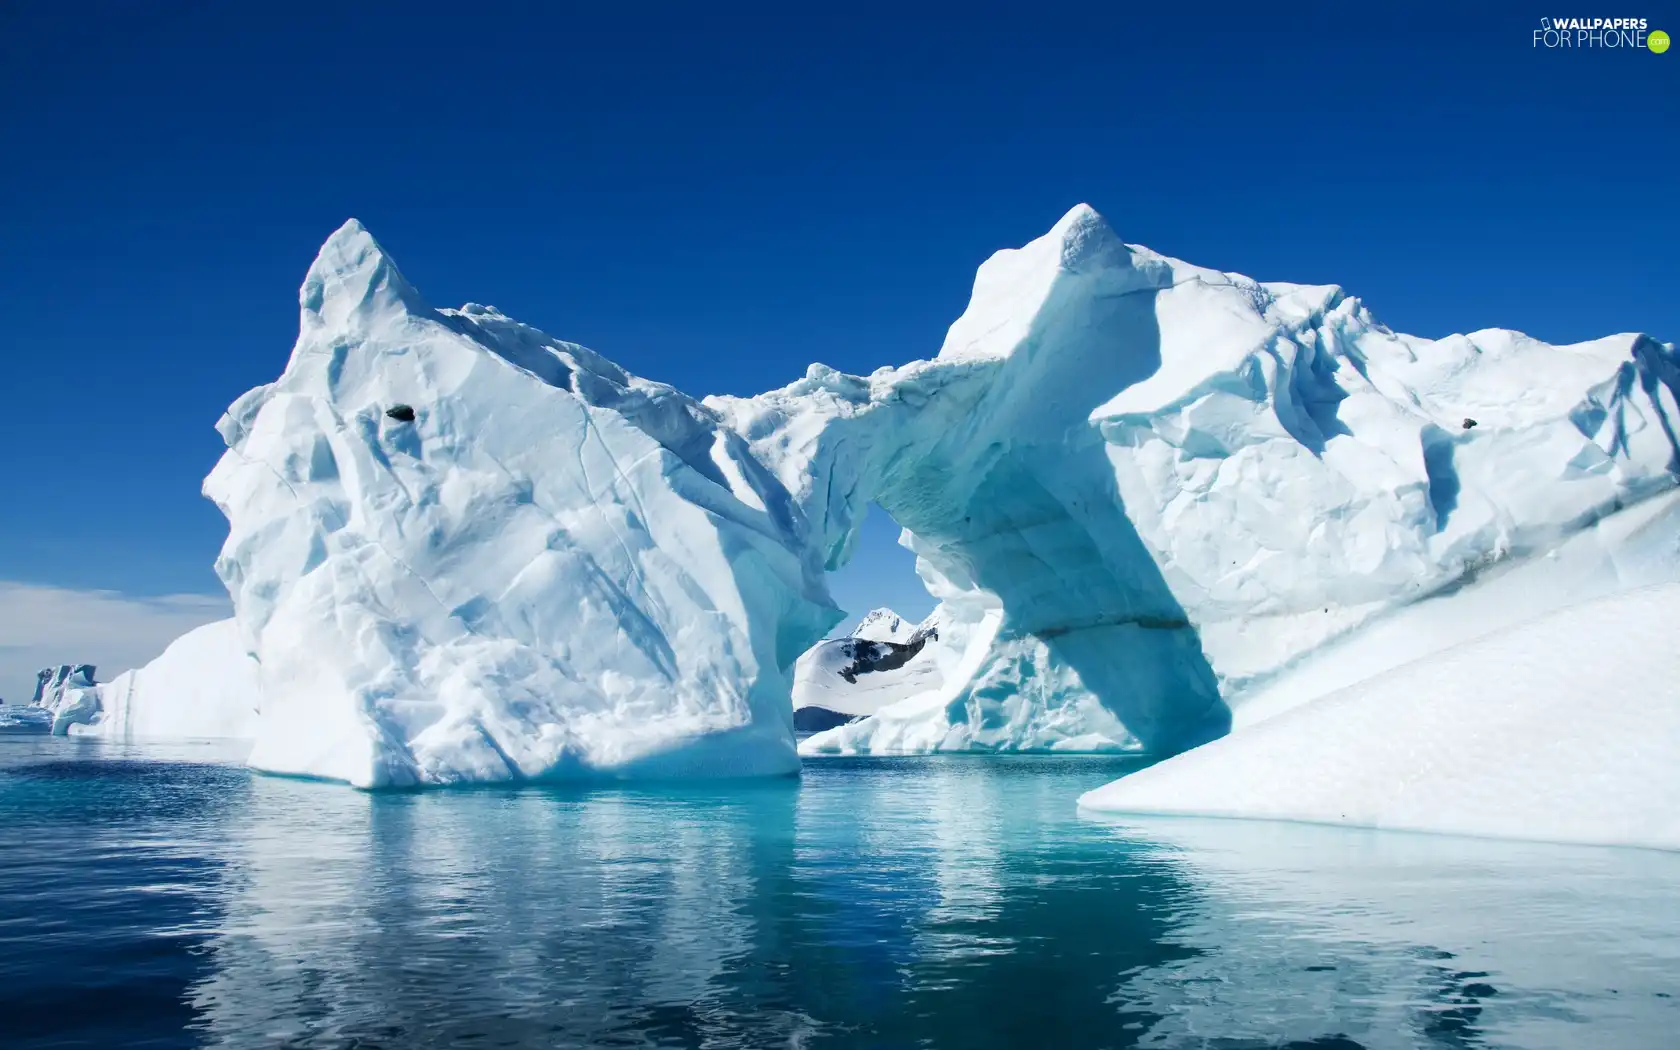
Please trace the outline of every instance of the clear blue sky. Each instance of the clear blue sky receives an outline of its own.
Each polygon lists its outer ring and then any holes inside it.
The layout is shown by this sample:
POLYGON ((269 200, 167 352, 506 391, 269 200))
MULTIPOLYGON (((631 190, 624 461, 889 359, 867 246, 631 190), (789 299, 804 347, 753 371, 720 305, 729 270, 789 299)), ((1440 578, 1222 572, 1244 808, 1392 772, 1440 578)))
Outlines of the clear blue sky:
MULTIPOLYGON (((856 373, 934 353, 986 255, 1042 233, 1073 203, 1092 202, 1126 239, 1194 262, 1272 280, 1342 283, 1393 327, 1426 335, 1501 325, 1562 342, 1630 329, 1680 339, 1675 213, 1680 202, 1680 52, 1541 51, 1530 42, 1541 15, 1638 15, 1680 33, 1675 2, 1610 12, 1563 5, 1295 9, 1294 5, 986 4, 921 16, 913 4, 643 7, 477 3, 445 13, 380 2, 330 5, 9 2, 0 6, 0 303, 4 310, 0 580, 145 595, 220 590, 210 568, 224 525, 197 487, 221 449, 212 424, 236 394, 278 375, 296 331, 296 287, 320 240, 351 214, 365 221, 434 304, 482 301, 691 393, 751 393, 795 379, 813 359, 856 373)), ((916 585, 879 522, 838 594, 843 605, 914 604, 916 585)))

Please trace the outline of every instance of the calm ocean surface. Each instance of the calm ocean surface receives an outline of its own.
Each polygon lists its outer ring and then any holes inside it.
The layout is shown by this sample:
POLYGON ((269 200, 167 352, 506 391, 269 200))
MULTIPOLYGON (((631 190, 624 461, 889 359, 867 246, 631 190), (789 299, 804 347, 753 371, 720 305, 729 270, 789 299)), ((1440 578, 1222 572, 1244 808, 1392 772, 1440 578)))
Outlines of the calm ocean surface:
POLYGON ((0 737, 0 1048, 45 1047, 1013 1047, 1384 1048, 1388 1047, 1669 1048, 1680 1046, 1680 856, 1222 821, 1105 822, 1077 814, 1076 796, 1136 766, 1125 760, 1043 757, 816 760, 799 781, 650 790, 493 789, 386 795, 249 774, 213 744, 154 750, 9 733, 0 737))

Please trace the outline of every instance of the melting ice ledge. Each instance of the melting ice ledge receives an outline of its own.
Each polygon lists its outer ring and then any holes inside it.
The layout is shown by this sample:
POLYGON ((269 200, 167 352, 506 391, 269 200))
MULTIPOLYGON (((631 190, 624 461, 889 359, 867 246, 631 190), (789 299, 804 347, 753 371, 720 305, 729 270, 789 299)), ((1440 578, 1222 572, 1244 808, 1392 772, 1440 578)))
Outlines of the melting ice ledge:
POLYGON ((1680 771, 1680 668, 1653 628, 1673 621, 1674 590, 1630 591, 1680 581, 1676 347, 1636 334, 1556 347, 1501 329, 1431 341, 1392 332, 1338 287, 1267 283, 1196 267, 1121 241, 1093 210, 1076 207, 1040 239, 988 259, 936 357, 858 377, 813 364, 801 381, 756 397, 694 399, 481 306, 432 309, 356 221, 333 233, 303 281, 299 338, 281 377, 236 400, 218 426, 229 448, 204 485, 231 527, 217 564, 237 615, 183 639, 155 663, 81 698, 61 729, 119 736, 230 734, 251 738, 254 767, 375 787, 547 778, 749 776, 795 773, 800 754, 1038 750, 1186 752, 1084 801, 1100 809, 1273 815, 1542 836, 1554 822, 1606 840, 1679 845, 1680 771), (871 502, 892 514, 938 607, 931 636, 870 641, 887 658, 821 658, 812 648, 839 618, 823 574, 844 564, 871 502), (1473 808, 1435 781, 1445 746, 1474 732, 1476 790, 1517 807, 1510 821, 1458 819, 1473 808), (860 719, 795 743, 793 708, 819 704, 860 719), (1540 767, 1602 788, 1529 794, 1540 767), (1590 736, 1594 745, 1554 768, 1541 759, 1590 736), (1373 777, 1407 785, 1404 803, 1384 804, 1373 777), (1521 652, 1531 675, 1496 674, 1521 652), (1605 644, 1550 645, 1564 634, 1605 644), (1545 797, 1545 820, 1520 800, 1545 797), (1650 762, 1621 761, 1636 742, 1650 762))

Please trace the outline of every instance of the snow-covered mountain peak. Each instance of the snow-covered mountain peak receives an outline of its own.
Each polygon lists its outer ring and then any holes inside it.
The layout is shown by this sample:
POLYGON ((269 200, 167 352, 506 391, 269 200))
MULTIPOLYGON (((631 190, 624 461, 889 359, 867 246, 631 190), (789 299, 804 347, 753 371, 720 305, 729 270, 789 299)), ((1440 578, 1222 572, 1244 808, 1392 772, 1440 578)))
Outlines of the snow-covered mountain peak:
POLYGON ((873 610, 863 616, 850 634, 851 637, 874 641, 901 642, 915 632, 915 625, 909 623, 889 608, 882 607, 873 610))

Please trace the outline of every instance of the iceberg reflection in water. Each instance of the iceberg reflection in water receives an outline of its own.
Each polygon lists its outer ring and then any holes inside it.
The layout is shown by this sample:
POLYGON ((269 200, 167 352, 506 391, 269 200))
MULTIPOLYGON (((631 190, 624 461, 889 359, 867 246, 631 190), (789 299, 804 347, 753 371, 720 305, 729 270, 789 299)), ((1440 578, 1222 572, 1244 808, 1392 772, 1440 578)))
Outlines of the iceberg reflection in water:
POLYGON ((1537 1050, 1586 1046, 1653 1047, 1673 1045, 1671 1031, 1680 1018, 1680 855, 1635 849, 1588 848, 1256 821, 1108 818, 1121 843, 1149 839, 1184 882, 1186 899, 1195 901, 1174 926, 1173 941, 1196 954, 1174 966, 1130 973, 1117 989, 1116 1000, 1162 1017, 1141 1045, 1182 1047, 1213 1031, 1244 1046, 1317 1038, 1333 1016, 1337 1034, 1368 1048, 1431 1046, 1506 1046, 1537 1050))
POLYGON ((1072 800, 1137 761, 1067 757, 828 759, 809 762, 802 781, 630 790, 487 789, 419 794, 365 794, 326 784, 256 777, 197 748, 162 754, 95 742, 12 736, 0 741, 0 1012, 4 1045, 434 1046, 1247 1047, 1665 1046, 1679 1015, 1672 986, 1680 968, 1680 856, 1220 821, 1107 822, 1078 815, 1072 800))

